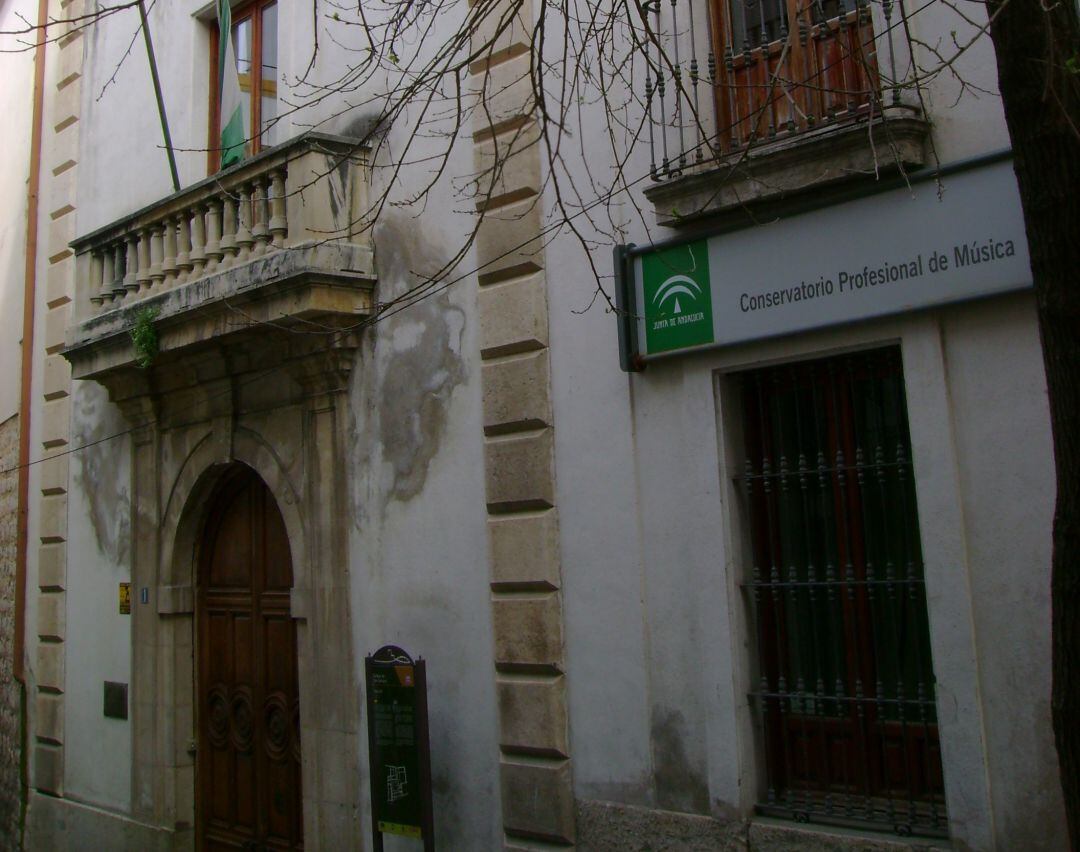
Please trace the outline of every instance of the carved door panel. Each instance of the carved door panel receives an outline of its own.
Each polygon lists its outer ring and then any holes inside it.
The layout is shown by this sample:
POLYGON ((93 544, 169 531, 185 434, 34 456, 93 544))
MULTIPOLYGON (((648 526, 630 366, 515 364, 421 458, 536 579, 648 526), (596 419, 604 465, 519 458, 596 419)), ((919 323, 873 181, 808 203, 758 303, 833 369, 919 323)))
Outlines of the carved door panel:
POLYGON ((296 631, 289 614, 289 591, 292 585, 290 550, 281 515, 266 485, 249 468, 238 468, 222 485, 209 514, 200 555, 196 619, 198 664, 197 833, 201 849, 283 850, 303 848, 296 631))

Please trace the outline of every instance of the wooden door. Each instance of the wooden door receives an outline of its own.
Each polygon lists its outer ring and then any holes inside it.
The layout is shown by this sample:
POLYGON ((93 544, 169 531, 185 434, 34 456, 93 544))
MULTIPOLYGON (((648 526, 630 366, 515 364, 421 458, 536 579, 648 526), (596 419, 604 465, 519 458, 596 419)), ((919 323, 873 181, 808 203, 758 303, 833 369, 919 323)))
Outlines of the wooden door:
POLYGON ((197 675, 198 727, 196 813, 199 848, 210 850, 283 850, 303 848, 298 692, 295 624, 289 615, 289 594, 292 583, 290 549, 281 515, 265 483, 250 469, 240 466, 223 481, 210 511, 200 552, 196 618, 198 666, 197 675))

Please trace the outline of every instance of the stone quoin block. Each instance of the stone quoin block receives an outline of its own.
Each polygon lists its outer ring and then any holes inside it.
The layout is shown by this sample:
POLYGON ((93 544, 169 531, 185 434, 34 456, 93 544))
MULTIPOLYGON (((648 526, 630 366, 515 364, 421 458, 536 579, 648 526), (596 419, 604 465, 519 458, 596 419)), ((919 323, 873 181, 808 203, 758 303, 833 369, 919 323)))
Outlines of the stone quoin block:
POLYGON ((554 589, 560 587, 560 569, 557 513, 554 508, 537 513, 498 515, 489 517, 488 524, 493 588, 497 589, 541 585, 554 589))
POLYGON ((46 450, 58 448, 68 443, 70 435, 70 414, 71 410, 70 397, 63 396, 44 403, 42 409, 41 441, 43 446, 46 450))
POLYGON ((57 542, 40 546, 38 562, 38 587, 42 590, 63 590, 66 585, 66 542, 57 542))
POLYGON ((541 269, 544 265, 544 247, 540 236, 542 223, 540 198, 530 197, 485 213, 476 233, 477 258, 480 265, 478 276, 481 283, 485 284, 541 269))
POLYGON ((569 844, 574 836, 574 805, 569 761, 527 763, 504 760, 500 766, 504 827, 508 833, 569 844))
POLYGON ((524 276, 482 288, 479 294, 481 333, 481 352, 484 357, 514 353, 546 347, 548 342, 548 323, 545 281, 543 273, 524 276))
POLYGON ((70 455, 66 453, 46 458, 39 466, 41 470, 40 477, 40 488, 43 495, 64 494, 68 491, 70 455))
POLYGON ((49 543, 66 540, 67 531, 67 501, 65 495, 51 495, 42 497, 39 527, 39 535, 42 543, 49 543))
POLYGON ((555 493, 553 458, 553 437, 551 428, 539 431, 487 438, 485 442, 486 493, 489 511, 496 512, 545 508, 554 505, 555 493))
POLYGON ((477 177, 477 207, 481 208, 501 206, 504 199, 539 195, 541 184, 541 157, 539 124, 533 119, 523 125, 512 128, 498 135, 480 140, 474 146, 474 164, 477 177))
POLYGON ((552 678, 513 678, 499 677, 496 682, 500 723, 500 745, 505 752, 542 753, 549 756, 564 757, 569 756, 568 729, 564 675, 552 678))
POLYGON ((518 429, 533 429, 552 424, 550 392, 549 359, 547 349, 521 355, 516 355, 483 364, 482 372, 484 428, 490 434, 518 429))
MULTIPOLYGON (((62 117, 58 117, 58 123, 54 128, 54 133, 49 148, 50 163, 58 163, 70 160, 78 161, 79 153, 79 133, 78 120, 76 114, 68 114, 62 117)), ((82 87, 72 86, 63 90, 63 92, 76 91, 82 87)))
POLYGON ((51 264, 55 264, 64 259, 74 255, 69 244, 75 237, 75 217, 62 217, 50 222, 47 229, 48 233, 48 259, 51 264))
POLYGON ((69 84, 57 90, 55 96, 52 100, 52 106, 50 118, 52 128, 63 127, 70 123, 70 119, 76 118, 79 114, 81 95, 81 85, 73 85, 69 84))
POLYGON ((47 355, 57 353, 65 345, 65 331, 70 319, 71 305, 67 303, 48 310, 45 317, 45 347, 47 355))
POLYGON ((66 608, 65 594, 61 592, 50 592, 39 595, 37 613, 37 635, 44 640, 63 641, 65 634, 66 608))
POLYGON ((57 63, 57 90, 62 89, 80 82, 82 75, 83 57, 76 51, 61 51, 57 63))
POLYGON ((63 700, 61 696, 49 693, 38 693, 35 697, 35 733, 38 740, 59 744, 63 742, 64 734, 64 727, 63 700))
POLYGON ((38 743, 33 747, 33 776, 31 780, 32 785, 36 790, 59 796, 63 794, 63 748, 55 745, 38 743))
POLYGON ((43 204, 48 211, 58 210, 68 205, 74 205, 76 201, 77 170, 70 170, 62 173, 45 182, 43 200, 43 204))
POLYGON ((43 393, 46 400, 51 400, 67 396, 70 390, 71 376, 71 370, 69 362, 60 355, 50 355, 45 358, 44 365, 43 393))
POLYGON ((470 79, 473 97, 482 100, 473 113, 473 128, 474 138, 490 133, 496 133, 509 124, 519 122, 531 115, 536 106, 531 71, 531 60, 527 53, 498 64, 482 69, 470 79))
POLYGON ((526 52, 530 48, 534 18, 531 0, 496 0, 492 2, 472 2, 474 27, 472 33, 471 44, 474 51, 483 50, 483 54, 470 66, 475 73, 480 71, 487 65, 497 63, 501 59, 526 52), (479 6, 479 17, 474 17, 479 6))
POLYGON ((554 672, 561 668, 563 647, 561 602, 558 592, 550 592, 499 598, 493 600, 493 615, 496 665, 509 669, 515 667, 547 668, 554 672))
POLYGON ((63 692, 65 688, 64 675, 64 649, 62 644, 48 643, 38 645, 36 664, 36 680, 39 689, 56 692, 63 692))
MULTIPOLYGON (((69 257, 58 263, 49 266, 46 272, 46 305, 51 309, 71 301, 75 273, 74 268, 75 261, 74 257, 69 257)), ((69 212, 61 215, 71 219, 69 212)))

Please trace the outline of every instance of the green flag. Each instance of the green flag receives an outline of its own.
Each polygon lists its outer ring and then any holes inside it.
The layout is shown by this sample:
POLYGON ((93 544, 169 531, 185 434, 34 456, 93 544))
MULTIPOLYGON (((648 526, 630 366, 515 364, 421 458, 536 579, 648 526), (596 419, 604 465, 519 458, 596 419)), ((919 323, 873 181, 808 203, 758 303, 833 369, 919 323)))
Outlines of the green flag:
POLYGON ((244 158, 247 133, 243 104, 243 97, 240 89, 235 57, 231 20, 231 9, 229 0, 217 0, 217 13, 219 30, 218 87, 220 110, 220 134, 221 168, 240 162, 244 158))

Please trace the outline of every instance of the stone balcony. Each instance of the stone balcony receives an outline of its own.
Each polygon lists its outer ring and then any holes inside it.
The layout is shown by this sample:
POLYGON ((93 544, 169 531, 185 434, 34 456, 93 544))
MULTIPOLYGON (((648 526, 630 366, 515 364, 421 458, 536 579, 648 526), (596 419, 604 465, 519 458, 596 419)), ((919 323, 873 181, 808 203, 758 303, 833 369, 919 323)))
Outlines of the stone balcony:
POLYGON ((303 363, 307 372, 319 372, 311 356, 347 356, 355 348, 356 328, 373 310, 375 277, 369 237, 358 225, 367 206, 367 151, 354 140, 310 132, 262 153, 72 242, 76 257, 76 304, 64 351, 76 379, 95 379, 106 385, 115 400, 147 393, 148 383, 159 388, 191 386, 214 374, 232 375, 275 363, 303 363), (152 320, 159 349, 150 368, 140 367, 130 333, 138 318, 152 320))

